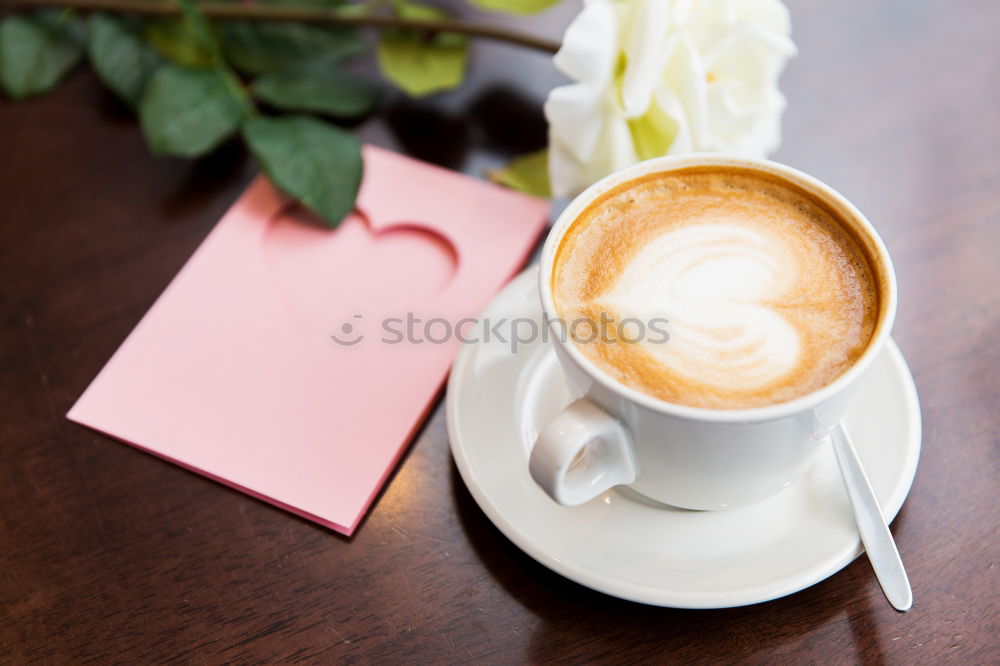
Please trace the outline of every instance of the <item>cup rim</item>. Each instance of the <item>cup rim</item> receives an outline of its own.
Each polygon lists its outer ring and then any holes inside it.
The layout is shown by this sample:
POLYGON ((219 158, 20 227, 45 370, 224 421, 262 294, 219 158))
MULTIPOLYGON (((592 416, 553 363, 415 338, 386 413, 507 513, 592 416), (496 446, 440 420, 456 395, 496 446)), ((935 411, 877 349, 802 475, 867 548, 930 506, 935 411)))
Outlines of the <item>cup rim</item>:
POLYGON ((817 407, 850 386, 864 373, 881 351, 889 337, 897 306, 897 287, 895 273, 885 245, 872 224, 854 205, 832 187, 797 169, 774 161, 723 153, 693 153, 683 155, 658 157, 635 164, 602 178, 577 195, 556 219, 542 247, 538 279, 540 299, 551 330, 553 343, 560 346, 586 373, 592 380, 629 401, 656 412, 688 420, 719 423, 758 422, 774 420, 817 407), (771 174, 806 190, 837 210, 856 221, 870 243, 884 274, 885 287, 874 334, 866 349, 853 365, 831 382, 811 392, 792 400, 759 407, 728 409, 697 407, 668 402, 639 391, 616 380, 585 356, 569 339, 563 340, 557 329, 557 315, 551 290, 551 277, 556 251, 565 233, 583 210, 599 196, 622 183, 648 174, 704 166, 747 168, 771 174))

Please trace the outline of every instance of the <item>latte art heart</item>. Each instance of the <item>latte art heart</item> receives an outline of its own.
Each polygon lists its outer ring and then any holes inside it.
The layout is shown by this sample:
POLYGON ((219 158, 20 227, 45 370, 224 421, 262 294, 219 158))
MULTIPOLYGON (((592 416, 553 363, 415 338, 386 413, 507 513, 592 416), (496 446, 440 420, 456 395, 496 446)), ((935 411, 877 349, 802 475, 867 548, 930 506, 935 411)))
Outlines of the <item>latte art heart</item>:
POLYGON ((678 374, 722 389, 736 382, 754 390, 781 379, 797 366, 800 351, 799 334, 776 305, 795 284, 802 268, 781 237, 750 229, 733 222, 719 221, 667 231, 642 248, 620 274, 611 291, 597 302, 618 321, 631 316, 646 322, 658 317, 669 320, 670 344, 640 340, 647 353, 678 374))
POLYGON ((670 172, 623 185, 595 201, 566 233, 557 253, 552 282, 557 311, 565 319, 668 321, 669 340, 654 336, 625 339, 575 340, 581 351, 615 379, 664 400, 697 406, 735 408, 765 405, 793 399, 832 381, 862 353, 873 331, 879 299, 868 256, 838 219, 804 194, 750 171, 722 169, 670 172))

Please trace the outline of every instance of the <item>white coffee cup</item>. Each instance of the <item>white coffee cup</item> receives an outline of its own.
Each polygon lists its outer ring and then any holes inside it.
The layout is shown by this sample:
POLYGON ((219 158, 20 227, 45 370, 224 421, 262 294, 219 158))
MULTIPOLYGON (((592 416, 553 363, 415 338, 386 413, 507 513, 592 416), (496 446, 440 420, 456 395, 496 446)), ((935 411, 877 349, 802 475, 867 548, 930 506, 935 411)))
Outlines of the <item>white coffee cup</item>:
POLYGON ((598 181, 577 197, 556 220, 540 253, 539 292, 556 354, 569 384, 584 396, 565 409, 538 436, 528 464, 533 478, 554 500, 566 506, 581 505, 617 485, 626 485, 648 498, 677 507, 706 510, 727 508, 753 503, 780 492, 805 474, 845 413, 853 388, 885 347, 896 312, 897 288, 890 258, 874 228, 856 208, 832 188, 799 171, 774 162, 717 154, 697 154, 653 159, 627 168, 598 181), (756 408, 727 410, 699 408, 665 402, 616 381, 585 357, 565 335, 554 306, 551 281, 556 250, 568 228, 592 201, 613 187, 647 174, 697 166, 745 167, 775 175, 813 194, 853 227, 875 264, 876 277, 882 282, 878 320, 867 348, 849 369, 831 383, 792 401, 756 408))

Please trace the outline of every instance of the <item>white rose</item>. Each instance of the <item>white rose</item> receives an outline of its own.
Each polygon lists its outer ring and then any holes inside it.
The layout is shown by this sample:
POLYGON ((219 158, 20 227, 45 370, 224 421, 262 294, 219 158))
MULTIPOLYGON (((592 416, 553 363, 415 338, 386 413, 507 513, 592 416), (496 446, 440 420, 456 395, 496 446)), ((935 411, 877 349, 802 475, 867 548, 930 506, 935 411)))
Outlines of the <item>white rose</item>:
POLYGON ((790 21, 786 7, 778 0, 585 0, 585 7, 568 28, 554 62, 559 69, 577 82, 553 89, 545 103, 545 113, 549 123, 549 172, 554 196, 572 196, 601 177, 636 162, 661 155, 703 151, 722 151, 761 157, 776 149, 780 140, 780 117, 786 103, 776 84, 785 62, 797 51, 790 38, 790 21))

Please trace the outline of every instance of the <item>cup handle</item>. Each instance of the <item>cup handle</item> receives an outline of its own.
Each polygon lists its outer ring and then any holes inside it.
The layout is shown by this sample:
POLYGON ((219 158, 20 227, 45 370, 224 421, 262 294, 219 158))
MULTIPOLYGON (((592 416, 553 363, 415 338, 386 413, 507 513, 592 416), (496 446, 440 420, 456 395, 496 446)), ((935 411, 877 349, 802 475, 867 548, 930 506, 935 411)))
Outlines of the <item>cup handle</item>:
POLYGON ((583 504, 614 486, 633 482, 638 474, 629 433, 622 423, 582 397, 570 405, 541 431, 531 452, 529 466, 531 476, 540 487, 559 504, 570 506, 583 504))

